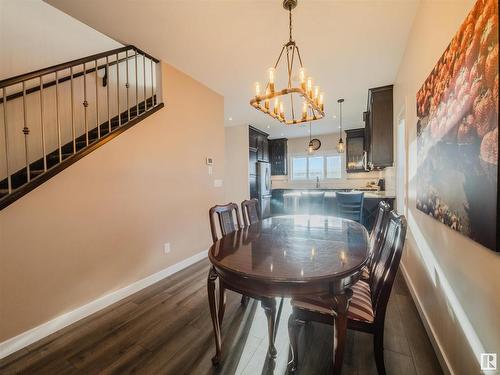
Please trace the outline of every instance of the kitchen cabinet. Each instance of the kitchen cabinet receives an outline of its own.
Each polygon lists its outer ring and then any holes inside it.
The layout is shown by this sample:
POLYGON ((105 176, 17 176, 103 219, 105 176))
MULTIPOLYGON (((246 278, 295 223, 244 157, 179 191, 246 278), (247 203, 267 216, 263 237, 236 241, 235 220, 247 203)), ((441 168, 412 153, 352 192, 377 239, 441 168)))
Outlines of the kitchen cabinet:
MULTIPOLYGON (((268 134, 250 126, 249 127, 249 179, 250 197, 260 199, 257 185, 258 181, 257 176, 257 167, 258 161, 269 161, 268 134)), ((267 211, 269 209, 266 207, 267 211)))
POLYGON ((257 180, 257 175, 249 175, 249 186, 250 198, 256 198, 258 199, 257 180))
POLYGON ((287 140, 288 139, 284 138, 269 140, 269 160, 271 164, 271 175, 287 175, 287 140))
POLYGON ((249 174, 252 175, 256 175, 257 173, 257 149, 251 148, 249 148, 249 174))
POLYGON ((365 165, 365 129, 360 128, 358 129, 351 129, 345 131, 346 135, 346 169, 347 173, 360 172, 366 172, 365 165))
POLYGON ((269 160, 268 134, 250 126, 249 129, 249 148, 256 149, 257 151, 257 161, 264 161, 268 162, 269 160))
POLYGON ((390 85, 381 87, 369 89, 368 94, 368 107, 364 115, 365 126, 364 139, 368 165, 370 169, 381 169, 393 165, 394 156, 393 155, 393 86, 390 85))

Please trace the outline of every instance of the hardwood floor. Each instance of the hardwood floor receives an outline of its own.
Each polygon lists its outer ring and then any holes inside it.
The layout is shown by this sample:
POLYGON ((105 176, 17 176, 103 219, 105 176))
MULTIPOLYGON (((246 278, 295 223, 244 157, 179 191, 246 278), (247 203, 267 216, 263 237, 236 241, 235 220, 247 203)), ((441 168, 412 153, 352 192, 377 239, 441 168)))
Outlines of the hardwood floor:
MULTIPOLYGON (((289 301, 285 300, 277 334, 276 345, 279 355, 274 363, 266 359, 267 343, 267 324, 265 314, 258 302, 251 300, 246 308, 240 306, 240 295, 228 291, 228 301, 222 329, 223 345, 223 362, 218 368, 212 367, 210 358, 214 353, 214 343, 206 293, 206 278, 208 271, 208 261, 202 261, 40 341, 0 361, 0 374, 175 374, 240 374, 244 375, 267 374, 285 374, 288 357, 287 319, 291 310, 289 301)), ((388 374, 421 375, 441 374, 442 372, 403 278, 398 274, 388 307, 385 338, 385 361, 388 374)), ((332 327, 311 323, 302 330, 299 343, 300 351, 298 374, 328 374, 331 370, 332 327)), ((361 375, 376 374, 371 335, 349 331, 343 373, 361 375)))

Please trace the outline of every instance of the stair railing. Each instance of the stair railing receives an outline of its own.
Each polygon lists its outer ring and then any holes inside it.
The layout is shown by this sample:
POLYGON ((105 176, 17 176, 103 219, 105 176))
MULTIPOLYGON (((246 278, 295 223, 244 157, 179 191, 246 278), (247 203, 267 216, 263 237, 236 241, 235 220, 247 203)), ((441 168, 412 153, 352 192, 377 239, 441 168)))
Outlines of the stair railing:
POLYGON ((0 135, 0 210, 74 162, 163 106, 158 99, 158 88, 161 83, 158 60, 133 45, 119 48, 0 81, 0 108, 3 113, 0 117, 1 128, 0 135))

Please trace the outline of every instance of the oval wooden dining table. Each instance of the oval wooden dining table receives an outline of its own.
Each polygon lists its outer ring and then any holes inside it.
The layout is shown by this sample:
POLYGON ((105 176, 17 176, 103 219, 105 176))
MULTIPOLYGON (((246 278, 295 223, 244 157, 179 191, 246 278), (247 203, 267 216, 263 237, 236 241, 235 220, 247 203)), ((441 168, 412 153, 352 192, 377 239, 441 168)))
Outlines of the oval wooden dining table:
POLYGON ((225 290, 229 289, 261 301, 268 320, 269 348, 268 352, 270 357, 276 357, 276 350, 274 345, 276 310, 275 297, 328 296, 331 301, 332 309, 336 315, 334 329, 333 352, 333 373, 340 373, 342 363, 347 326, 347 312, 352 292, 350 288, 360 277, 362 269, 367 261, 369 251, 367 230, 360 224, 350 220, 330 216, 310 215, 286 215, 268 218, 224 236, 215 242, 211 247, 208 254, 211 265, 207 282, 207 289, 216 347, 216 353, 212 359, 213 365, 220 362, 222 353, 220 327, 222 323, 225 306, 225 290), (219 279, 219 296, 217 300, 215 281, 219 279))

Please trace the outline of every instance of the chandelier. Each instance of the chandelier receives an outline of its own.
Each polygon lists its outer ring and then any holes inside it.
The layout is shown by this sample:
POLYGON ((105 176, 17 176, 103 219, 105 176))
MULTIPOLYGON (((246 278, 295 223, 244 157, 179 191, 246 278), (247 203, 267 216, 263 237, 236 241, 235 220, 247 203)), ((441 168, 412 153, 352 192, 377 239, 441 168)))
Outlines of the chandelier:
POLYGON ((268 81, 263 92, 259 82, 255 82, 255 95, 250 102, 252 106, 286 125, 291 125, 318 120, 324 117, 324 95, 320 90, 319 86, 313 86, 313 81, 311 77, 306 77, 306 71, 303 66, 299 48, 292 37, 292 10, 297 6, 297 0, 283 0, 283 6, 289 13, 289 41, 282 48, 274 67, 268 69, 268 81), (286 56, 287 82, 287 87, 279 91, 276 87, 276 71, 283 56, 286 56), (295 88, 292 83, 294 75, 294 64, 298 61, 299 67, 299 84, 295 88), (288 111, 284 108, 288 106, 288 111), (271 109, 271 101, 273 104, 271 109))

